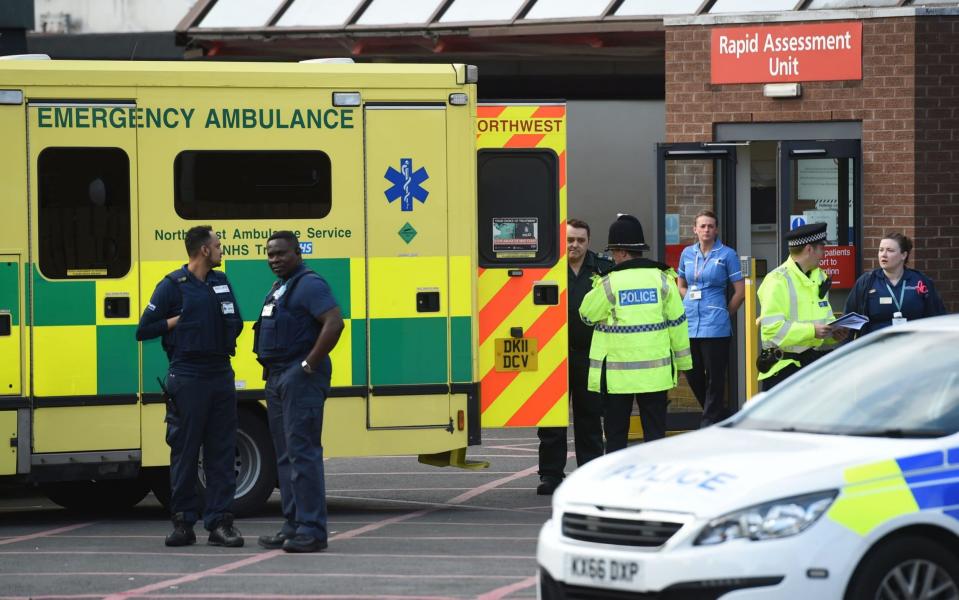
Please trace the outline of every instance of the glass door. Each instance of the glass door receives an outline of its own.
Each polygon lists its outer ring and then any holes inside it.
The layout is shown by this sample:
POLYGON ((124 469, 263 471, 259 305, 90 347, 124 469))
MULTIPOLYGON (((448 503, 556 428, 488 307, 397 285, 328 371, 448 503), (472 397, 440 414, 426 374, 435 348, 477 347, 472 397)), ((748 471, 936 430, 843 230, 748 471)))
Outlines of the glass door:
POLYGON ((861 270, 861 226, 861 144, 859 140, 829 140, 825 141, 781 141, 778 146, 780 231, 779 240, 781 260, 785 260, 788 250, 785 239, 785 233, 805 224, 827 223, 827 249, 821 267, 832 279, 832 291, 830 297, 834 310, 842 310, 845 299, 861 270))
MULTIPOLYGON (((717 144, 685 143, 681 144, 657 144, 657 153, 658 247, 658 259, 676 269, 682 250, 696 241, 693 231, 696 214, 702 210, 711 210, 718 216, 719 239, 732 244, 736 239, 736 216, 735 195, 736 147, 731 145, 717 144)), ((698 428, 702 411, 684 377, 680 377, 676 388, 671 391, 667 426, 670 430, 698 428)), ((728 375, 727 404, 736 408, 738 362, 735 350, 738 346, 736 327, 733 328, 728 375)))

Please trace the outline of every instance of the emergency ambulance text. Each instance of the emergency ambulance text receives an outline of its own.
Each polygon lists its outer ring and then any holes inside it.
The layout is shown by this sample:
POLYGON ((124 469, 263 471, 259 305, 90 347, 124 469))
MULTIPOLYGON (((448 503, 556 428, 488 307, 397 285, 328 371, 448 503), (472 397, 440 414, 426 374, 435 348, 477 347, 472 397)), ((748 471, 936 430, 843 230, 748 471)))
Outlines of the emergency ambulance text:
POLYGON ((37 108, 37 124, 39 128, 150 129, 186 129, 200 126, 211 129, 354 129, 353 109, 318 108, 285 110, 276 108, 210 108, 205 114, 205 118, 193 119, 204 115, 195 108, 174 107, 90 106, 43 106, 37 108))

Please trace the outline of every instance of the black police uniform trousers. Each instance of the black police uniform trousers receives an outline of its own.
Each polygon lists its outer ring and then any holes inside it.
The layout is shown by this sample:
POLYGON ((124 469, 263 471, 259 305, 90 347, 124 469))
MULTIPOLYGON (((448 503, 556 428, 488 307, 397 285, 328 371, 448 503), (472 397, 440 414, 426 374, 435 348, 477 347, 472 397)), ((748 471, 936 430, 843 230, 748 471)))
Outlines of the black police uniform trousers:
POLYGON ((607 391, 605 362, 601 377, 601 391, 605 400, 605 429, 607 454, 627 447, 630 418, 634 401, 638 403, 645 442, 665 438, 667 409, 667 390, 643 393, 612 394, 607 391))
POLYGON ((184 522, 192 525, 199 519, 201 512, 201 499, 197 489, 198 463, 201 445, 206 488, 203 495, 202 515, 205 529, 212 530, 227 512, 234 498, 236 486, 235 464, 236 456, 236 435, 238 424, 236 396, 233 370, 207 375, 168 374, 166 386, 172 398, 173 407, 168 407, 166 440, 171 450, 171 510, 173 514, 182 513, 184 522))
POLYGON ((308 535, 324 542, 328 540, 326 499, 322 441, 324 406, 327 393, 318 374, 307 374, 301 366, 301 360, 284 365, 269 366, 265 393, 267 404, 269 425, 277 458, 278 478, 281 495, 281 506, 285 521, 280 531, 286 534, 308 535))
POLYGON ((690 345, 692 360, 692 369, 685 371, 686 378, 697 400, 703 409, 701 427, 706 427, 721 421, 729 416, 729 411, 725 403, 725 391, 730 348, 730 336, 710 338, 690 338, 690 345))
MULTIPOLYGON (((574 443, 577 466, 581 466, 603 454, 603 432, 602 427, 603 403, 600 394, 588 391, 587 386, 589 363, 588 350, 578 350, 570 349, 569 354, 569 391, 573 410, 574 443)), ((568 449, 566 427, 542 427, 537 430, 539 441, 539 475, 541 479, 557 482, 563 479, 568 449)))

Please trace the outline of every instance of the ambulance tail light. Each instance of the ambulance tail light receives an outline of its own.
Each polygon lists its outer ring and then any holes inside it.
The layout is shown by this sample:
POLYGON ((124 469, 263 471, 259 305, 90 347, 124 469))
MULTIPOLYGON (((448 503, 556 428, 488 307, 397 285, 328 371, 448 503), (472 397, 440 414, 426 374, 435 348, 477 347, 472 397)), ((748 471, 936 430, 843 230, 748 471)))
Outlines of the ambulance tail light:
POLYGON ((838 489, 819 492, 775 500, 721 516, 709 522, 695 540, 694 545, 713 545, 736 539, 744 539, 757 541, 787 537, 800 533, 817 521, 829 509, 838 493, 838 489))
POLYGON ((360 106, 362 100, 360 92, 333 92, 333 105, 339 107, 356 107, 360 106))
POLYGON ((457 430, 462 432, 465 428, 465 411, 459 410, 457 413, 457 430))
POLYGON ((449 95, 449 104, 456 106, 464 106, 468 104, 468 95, 464 93, 453 93, 449 95))

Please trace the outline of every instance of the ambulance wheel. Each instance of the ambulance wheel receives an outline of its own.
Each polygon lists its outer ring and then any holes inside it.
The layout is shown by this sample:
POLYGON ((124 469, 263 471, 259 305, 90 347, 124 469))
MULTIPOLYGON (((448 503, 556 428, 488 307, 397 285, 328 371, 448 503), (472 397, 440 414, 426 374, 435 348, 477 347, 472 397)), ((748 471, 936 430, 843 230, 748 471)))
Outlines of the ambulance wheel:
MULTIPOLYGON (((277 485, 276 459, 271 435, 265 417, 252 410, 242 408, 238 411, 239 425, 237 436, 235 465, 236 481, 236 493, 230 509, 235 516, 248 516, 261 510, 277 485)), ((205 487, 205 478, 202 467, 201 457, 199 473, 201 487, 205 487)))
POLYGON ((859 566, 851 582, 846 596, 847 600, 881 600, 906 598, 920 600, 959 600, 959 557, 950 549, 931 539, 910 535, 885 542, 871 551, 859 566))
POLYGON ((41 485, 41 489, 51 501, 65 508, 80 511, 112 511, 128 509, 139 503, 149 493, 149 486, 139 479, 118 479, 112 480, 77 481, 46 483, 41 485))

